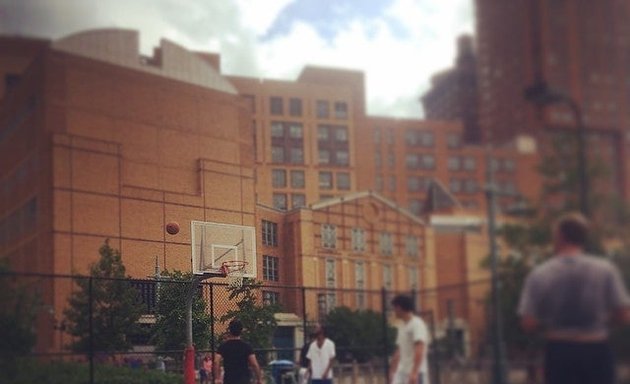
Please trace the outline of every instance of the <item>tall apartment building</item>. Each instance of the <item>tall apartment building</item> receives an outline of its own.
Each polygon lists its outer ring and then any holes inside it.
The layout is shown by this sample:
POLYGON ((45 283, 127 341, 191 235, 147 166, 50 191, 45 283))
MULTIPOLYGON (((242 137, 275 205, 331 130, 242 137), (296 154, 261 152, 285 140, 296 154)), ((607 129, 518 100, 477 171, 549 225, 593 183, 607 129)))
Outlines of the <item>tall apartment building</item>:
POLYGON ((340 196, 356 189, 356 137, 360 130, 365 115, 364 76, 361 72, 311 67, 306 67, 295 81, 263 80, 239 77, 228 78, 249 102, 253 117, 252 128, 255 139, 255 150, 257 186, 257 202, 281 210, 300 208, 319 201, 340 196))
MULTIPOLYGON (((358 153, 358 172, 359 188, 376 190, 417 215, 427 214, 430 209, 429 192, 433 184, 451 196, 456 208, 478 213, 485 212, 486 203, 485 198, 487 151, 485 147, 463 144, 464 130, 461 123, 441 121, 369 117, 366 122, 366 132, 358 137, 357 146, 367 149, 358 153)), ((491 152, 496 181, 500 191, 499 204, 504 211, 510 209, 511 205, 523 198, 531 200, 537 198, 539 178, 534 168, 537 158, 536 146, 531 138, 522 137, 491 152)))
POLYGON ((482 133, 479 128, 477 74, 476 56, 474 51, 473 40, 471 36, 466 35, 459 37, 457 43, 457 55, 453 68, 442 71, 431 78, 431 87, 420 99, 424 109, 426 119, 433 120, 461 121, 464 127, 463 141, 468 144, 478 144, 482 142, 482 133))
POLYGON ((598 159, 610 169, 609 186, 627 199, 630 189, 630 175, 627 132, 630 126, 630 26, 627 21, 630 17, 630 4, 625 1, 610 0, 596 1, 531 1, 521 0, 498 2, 490 0, 476 0, 477 43, 480 126, 485 136, 498 141, 508 140, 520 133, 537 134, 544 148, 550 141, 552 132, 574 131, 576 122, 569 109, 561 105, 548 106, 541 114, 524 100, 523 93, 525 88, 539 81, 543 81, 573 98, 581 107, 588 132, 590 158, 598 159))

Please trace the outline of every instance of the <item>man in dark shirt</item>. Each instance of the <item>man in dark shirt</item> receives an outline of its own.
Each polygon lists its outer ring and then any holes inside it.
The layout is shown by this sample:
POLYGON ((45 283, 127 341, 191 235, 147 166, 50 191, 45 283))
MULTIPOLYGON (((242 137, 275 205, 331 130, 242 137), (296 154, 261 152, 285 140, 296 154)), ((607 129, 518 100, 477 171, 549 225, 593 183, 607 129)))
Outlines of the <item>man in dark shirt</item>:
MULTIPOLYGON (((261 371, 252 347, 247 343, 241 340, 243 325, 238 319, 233 319, 228 326, 229 334, 229 339, 218 348, 215 360, 215 374, 220 373, 221 362, 223 362, 224 373, 223 384, 249 384, 251 378, 250 367, 256 375, 256 382, 260 384, 262 381, 261 371)), ((220 383, 221 380, 214 380, 220 383)))

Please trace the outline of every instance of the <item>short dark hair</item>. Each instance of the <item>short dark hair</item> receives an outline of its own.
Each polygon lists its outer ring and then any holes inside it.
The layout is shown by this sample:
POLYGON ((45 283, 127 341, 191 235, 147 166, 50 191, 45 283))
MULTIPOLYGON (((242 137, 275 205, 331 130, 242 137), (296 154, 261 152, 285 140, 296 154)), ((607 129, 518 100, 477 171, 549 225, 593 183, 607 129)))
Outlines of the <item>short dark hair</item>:
POLYGON ((243 325, 241 321, 237 319, 233 319, 229 324, 228 327, 229 332, 232 336, 236 336, 237 337, 241 335, 243 330, 243 325))
POLYGON ((568 213, 559 218, 556 224, 556 230, 565 242, 575 245, 583 247, 587 245, 589 237, 589 222, 587 218, 580 213, 568 213))
POLYGON ((414 310, 414 303, 412 298, 408 296, 404 295, 397 295, 392 299, 391 303, 393 306, 401 308, 403 311, 408 312, 413 312, 414 310))

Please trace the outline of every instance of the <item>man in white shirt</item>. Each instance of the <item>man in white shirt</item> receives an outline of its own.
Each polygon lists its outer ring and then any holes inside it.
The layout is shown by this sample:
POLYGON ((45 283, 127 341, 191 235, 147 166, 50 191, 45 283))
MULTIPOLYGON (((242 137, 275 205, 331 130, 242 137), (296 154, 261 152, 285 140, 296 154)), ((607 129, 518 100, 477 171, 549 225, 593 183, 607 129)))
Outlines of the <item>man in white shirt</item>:
POLYGON ((319 326, 316 332, 316 340, 310 345, 307 357, 310 361, 309 370, 312 384, 332 384, 333 375, 332 366, 336 353, 334 342, 327 338, 325 330, 322 326, 319 326))
POLYGON ((426 325, 422 319, 414 314, 414 306, 413 301, 410 297, 401 295, 396 297, 392 300, 392 304, 396 317, 402 322, 398 327, 396 343, 397 347, 392 360, 391 369, 392 374, 390 380, 391 384, 428 384, 428 370, 427 355, 429 344, 429 338, 426 325))

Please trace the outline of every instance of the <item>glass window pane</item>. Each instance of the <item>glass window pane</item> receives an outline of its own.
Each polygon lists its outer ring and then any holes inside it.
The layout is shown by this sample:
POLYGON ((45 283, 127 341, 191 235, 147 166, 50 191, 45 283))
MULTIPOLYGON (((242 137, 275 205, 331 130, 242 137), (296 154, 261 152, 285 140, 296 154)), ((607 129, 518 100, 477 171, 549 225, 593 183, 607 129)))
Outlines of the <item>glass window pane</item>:
POLYGON ((287 195, 285 194, 274 193, 273 196, 273 204, 274 208, 281 210, 286 210, 287 208, 287 195))
POLYGON ((350 188, 350 177, 349 173, 337 173, 337 188, 341 190, 349 190, 350 188))
POLYGON ((318 100, 316 103, 317 118, 328 118, 329 116, 329 105, 328 101, 324 100, 318 100))
POLYGON ((273 170, 272 171, 272 186, 276 188, 282 188, 286 187, 287 183, 286 182, 286 170, 275 169, 273 170))
POLYGON ((320 189, 332 189, 333 185, 332 174, 331 172, 320 172, 319 175, 319 185, 320 189))
POLYGON ((304 207, 306 206, 306 198, 304 194, 292 194, 292 209, 304 207))
POLYGON ((294 188, 304 188, 305 186, 305 176, 304 171, 298 170, 292 170, 290 174, 291 174, 291 187, 294 188))
POLYGON ((285 152, 284 147, 274 147, 276 146, 272 147, 272 162, 277 163, 281 163, 285 162, 285 152))

